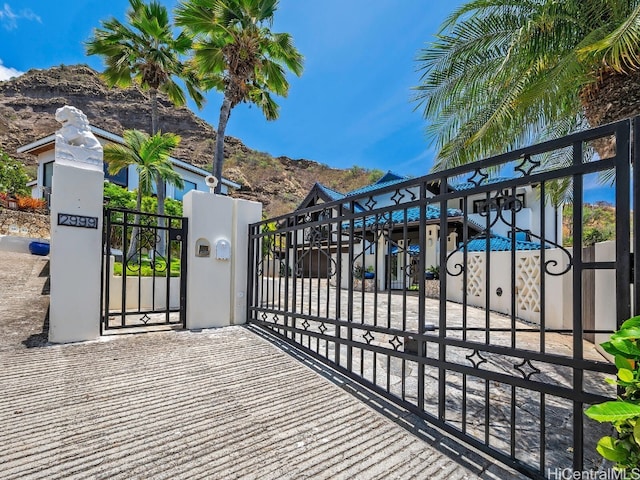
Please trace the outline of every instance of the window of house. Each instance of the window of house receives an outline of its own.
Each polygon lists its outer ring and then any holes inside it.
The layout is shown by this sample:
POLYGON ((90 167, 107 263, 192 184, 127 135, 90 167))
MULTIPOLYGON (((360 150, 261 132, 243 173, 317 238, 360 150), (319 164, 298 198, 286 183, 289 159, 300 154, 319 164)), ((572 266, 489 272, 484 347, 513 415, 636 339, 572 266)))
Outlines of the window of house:
MULTIPOLYGON (((490 199, 488 203, 486 199, 473 201, 473 213, 486 213, 489 209, 495 211, 498 209, 503 210, 512 208, 511 202, 505 201, 511 197, 498 196, 500 197, 490 199)), ((519 209, 525 208, 525 194, 516 194, 515 197, 519 201, 519 205, 516 210, 521 210, 519 209)))
POLYGON ((532 241, 531 232, 530 230, 526 230, 524 231, 515 231, 517 232, 509 231, 507 232, 508 238, 511 239, 515 232, 515 240, 518 241, 523 241, 530 242, 532 241))
POLYGON ((181 201, 183 200, 184 195, 188 192, 192 190, 197 190, 197 186, 196 183, 184 180, 183 181, 183 188, 181 189, 176 188, 175 191, 175 199, 181 201))
POLYGON ((104 179, 112 183, 123 187, 128 189, 128 168, 124 168, 115 175, 111 175, 108 170, 108 165, 105 161, 104 166, 104 179))
POLYGON ((43 187, 50 189, 51 189, 52 185, 53 168, 54 162, 53 161, 49 162, 48 162, 43 165, 43 187))
POLYGON ((375 255, 376 249, 376 243, 374 242, 365 241, 364 244, 364 250, 365 254, 375 255))

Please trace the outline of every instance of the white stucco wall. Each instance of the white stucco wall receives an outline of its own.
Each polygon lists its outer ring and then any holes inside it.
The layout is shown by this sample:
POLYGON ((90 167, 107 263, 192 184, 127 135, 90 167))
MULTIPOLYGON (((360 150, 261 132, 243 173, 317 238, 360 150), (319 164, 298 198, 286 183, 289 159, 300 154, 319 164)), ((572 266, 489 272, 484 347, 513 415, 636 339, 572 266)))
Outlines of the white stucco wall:
MULTIPOLYGON (((510 315, 513 310, 512 295, 516 293, 515 312, 517 317, 540 325, 540 307, 541 293, 539 289, 539 282, 544 270, 540 264, 540 251, 517 251, 516 256, 516 279, 516 291, 512 292, 511 277, 513 268, 511 252, 491 252, 490 259, 489 286, 490 291, 488 307, 486 300, 487 277, 486 254, 482 252, 472 252, 468 254, 468 265, 467 304, 510 315)), ((545 327, 550 328, 562 328, 571 325, 571 315, 563 308, 567 298, 564 289, 565 277, 571 278, 570 271, 564 275, 556 276, 545 273, 545 327)), ((457 302, 463 302, 463 274, 457 276, 447 275, 447 299, 457 302)), ((568 263, 568 256, 561 249, 546 249, 545 254, 545 262, 556 261, 558 266, 548 266, 552 272, 562 272, 568 263)), ((456 273, 460 270, 454 266, 463 263, 463 252, 457 252, 448 261, 449 272, 456 273)))
MULTIPOLYGON (((602 329, 614 331, 617 327, 616 323, 615 302, 617 286, 615 270, 596 270, 595 275, 595 326, 596 330, 602 329)), ((607 241, 595 245, 595 249, 596 261, 614 261, 616 252, 615 241, 607 241)), ((608 340, 609 335, 603 334, 596 334, 595 343, 599 344, 608 340)))
MULTIPOLYGON (((558 207, 558 213, 552 205, 541 202, 537 191, 530 187, 516 189, 517 196, 523 194, 525 207, 516 213, 516 226, 522 230, 529 230, 534 234, 540 236, 542 232, 542 209, 544 209, 545 238, 561 245, 562 233, 562 207, 558 207)), ((506 223, 500 218, 493 224, 498 212, 490 212, 491 233, 507 237, 511 229, 511 212, 502 212, 506 223)), ((468 196, 466 200, 467 211, 470 212, 468 218, 482 226, 487 225, 487 217, 473 212, 473 201, 486 200, 486 194, 468 196)), ((450 208, 460 208, 460 199, 454 199, 449 202, 450 208)), ((530 239, 536 243, 540 241, 536 238, 530 239)))
MULTIPOLYGON (((187 328, 194 329, 226 326, 230 324, 231 310, 231 260, 216 260, 215 255, 215 246, 217 241, 224 239, 231 242, 233 227, 233 198, 221 197, 202 192, 192 191, 185 195, 183 207, 184 216, 189 217, 188 234, 187 315, 187 328), (208 257, 196 257, 196 244, 199 239, 203 239, 210 243, 211 251, 208 257)), ((232 251, 232 256, 237 253, 232 251)))
POLYGON ((32 198, 37 198, 39 199, 44 197, 44 164, 55 161, 55 155, 54 150, 50 150, 43 153, 38 156, 38 163, 36 169, 36 183, 32 187, 31 194, 32 198))
MULTIPOLYGON (((535 217, 531 208, 524 208, 517 212, 515 224, 519 229, 530 230, 536 234, 540 234, 540 229, 536 227, 533 221, 535 217)), ((498 218, 497 222, 495 220, 498 215, 498 212, 492 211, 489 216, 489 222, 491 226, 491 232, 504 237, 508 237, 511 230, 511 226, 503 221, 503 218, 498 218)), ((480 214, 470 213, 467 218, 481 226, 485 227, 487 223, 487 217, 480 214)), ((503 211, 502 214, 504 218, 509 222, 511 221, 511 211, 503 211)))
MULTIPOLYGON (((595 272, 595 326, 596 330, 609 330, 613 331, 617 330, 615 301, 618 289, 615 270, 611 269, 597 269, 595 272)), ((600 262, 608 262, 615 261, 616 249, 615 241, 608 241, 599 243, 595 245, 595 261, 600 262)), ((596 334, 596 345, 605 342, 609 339, 609 334, 596 334)), ((631 306, 634 303, 632 286, 630 286, 631 298, 631 306)), ((631 247, 633 251, 633 242, 631 242, 631 247)), ((635 311, 635 316, 639 313, 635 311)))
MULTIPOLYGON (((136 277, 127 277, 126 292, 126 309, 134 311, 140 309, 145 310, 166 308, 166 277, 156 277, 155 282, 153 277, 136 277)), ((122 287, 123 277, 119 275, 112 275, 109 279, 109 309, 115 311, 121 311, 122 307, 122 287)), ((180 277, 170 277, 170 291, 169 308, 176 309, 180 308, 180 277)), ((113 270, 114 261, 113 256, 110 264, 113 270)))
MULTIPOLYGON (((373 192, 369 195, 372 195, 376 203, 375 204, 374 209, 382 208, 388 206, 397 205, 396 201, 400 201, 402 204, 412 200, 411 194, 409 192, 413 193, 416 199, 420 198, 420 186, 412 186, 412 187, 400 189, 400 194, 405 197, 400 199, 395 189, 393 189, 385 193, 377 193, 373 192)), ((363 204, 368 201, 368 194, 365 193, 357 196, 358 202, 363 204)), ((430 192, 428 195, 433 196, 430 192)))

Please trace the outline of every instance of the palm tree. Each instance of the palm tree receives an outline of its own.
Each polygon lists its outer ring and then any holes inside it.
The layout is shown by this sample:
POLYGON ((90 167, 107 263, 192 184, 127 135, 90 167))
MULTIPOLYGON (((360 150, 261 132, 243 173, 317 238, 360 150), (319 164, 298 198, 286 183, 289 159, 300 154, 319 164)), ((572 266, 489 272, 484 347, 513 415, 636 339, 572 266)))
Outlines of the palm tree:
MULTIPOLYGON (((298 76, 303 72, 303 57, 293 44, 291 35, 284 33, 273 33, 270 29, 279 0, 183 0, 176 9, 176 23, 182 26, 195 37, 193 64, 203 81, 203 87, 208 90, 214 88, 224 93, 217 131, 212 175, 221 180, 224 157, 224 135, 231 110, 241 102, 249 102, 258 106, 269 121, 278 118, 278 106, 272 98, 271 93, 287 97, 289 85, 285 73, 285 67, 298 76)), ((220 181, 215 192, 220 193, 221 185, 220 181)))
MULTIPOLYGON (((435 169, 443 169, 467 163, 539 140, 550 133, 560 135, 585 125, 596 126, 640 113, 640 0, 473 0, 461 6, 445 21, 435 41, 421 50, 417 60, 423 73, 415 97, 428 123, 427 134, 438 148, 435 169)), ((594 145, 601 155, 607 155, 607 145, 594 145)))
MULTIPOLYGON (((180 141, 180 136, 170 133, 163 134, 159 132, 151 136, 139 130, 126 130, 123 134, 124 144, 111 143, 104 146, 104 159, 108 166, 109 171, 113 176, 130 165, 135 165, 138 175, 138 185, 136 199, 136 212, 140 212, 142 203, 142 197, 151 193, 153 184, 159 181, 166 182, 175 185, 179 188, 183 188, 183 181, 179 174, 174 171, 170 158, 170 154, 178 145, 180 141)), ((127 254, 126 259, 134 258, 137 246, 138 227, 134 227, 127 254)), ((139 225, 140 221, 139 213, 136 213, 134 223, 139 225)), ((158 249, 161 255, 164 255, 162 244, 158 249)), ((122 232, 124 237, 127 232, 122 232)))
MULTIPOLYGON (((88 55, 100 55, 106 63, 106 68, 102 75, 109 86, 128 87, 135 83, 148 92, 151 108, 151 132, 153 136, 159 131, 158 108, 158 92, 164 92, 177 107, 186 104, 186 94, 176 80, 182 80, 190 96, 198 107, 202 106, 204 98, 195 75, 181 62, 181 57, 190 51, 192 44, 190 37, 184 33, 174 36, 173 27, 166 8, 155 0, 147 4, 140 0, 129 0, 130 8, 127 12, 127 26, 114 18, 102 22, 102 28, 95 28, 93 36, 85 45, 88 55)), ((158 214, 164 215, 165 184, 161 177, 157 177, 158 214)))

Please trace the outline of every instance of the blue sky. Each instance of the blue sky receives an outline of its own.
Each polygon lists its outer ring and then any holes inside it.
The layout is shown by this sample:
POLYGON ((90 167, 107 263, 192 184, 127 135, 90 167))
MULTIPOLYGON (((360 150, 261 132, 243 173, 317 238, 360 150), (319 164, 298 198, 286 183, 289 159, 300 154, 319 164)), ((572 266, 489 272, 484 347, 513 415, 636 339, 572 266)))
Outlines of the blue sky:
MULTIPOLYGON (((280 119, 267 123, 258 109, 242 105, 233 110, 226 134, 240 138, 251 148, 272 154, 313 160, 340 168, 356 165, 417 176, 427 173, 432 165, 433 154, 424 136, 424 122, 411 100, 411 87, 420 82, 414 59, 420 48, 431 39, 442 21, 460 2, 430 2, 420 0, 281 0, 273 30, 292 33, 296 45, 305 57, 305 70, 302 78, 290 77, 290 96, 279 101, 281 106, 280 119)), ((100 71, 103 67, 100 57, 86 57, 82 44, 101 20, 113 16, 123 19, 128 4, 127 0, 96 1, 90 0, 0 0, 0 79, 33 68, 45 68, 56 65, 86 63, 100 71)), ((217 122, 221 97, 212 91, 204 109, 196 113, 214 126, 217 122)), ((173 9, 177 1, 165 0, 164 5, 173 9)))
MULTIPOLYGON (((280 0, 273 30, 291 32, 298 48, 305 57, 305 70, 302 78, 290 77, 290 93, 287 99, 280 99, 280 119, 268 123, 257 108, 241 105, 233 110, 226 134, 238 137, 251 148, 278 156, 309 159, 338 168, 347 168, 356 165, 371 169, 392 170, 400 174, 418 176, 428 173, 433 163, 434 153, 424 136, 425 123, 411 98, 411 88, 420 82, 415 58, 421 48, 432 39, 442 22, 463 1, 389 0, 280 0)), ((100 57, 86 57, 83 45, 99 22, 112 16, 123 19, 129 0, 0 0, 0 80, 30 69, 84 63, 98 70, 104 69, 100 57)), ((222 96, 210 91, 206 107, 195 113, 216 127, 222 96)), ((587 200, 612 199, 611 189, 591 184, 587 200)), ((162 0, 171 11, 176 6, 177 0, 162 0)))

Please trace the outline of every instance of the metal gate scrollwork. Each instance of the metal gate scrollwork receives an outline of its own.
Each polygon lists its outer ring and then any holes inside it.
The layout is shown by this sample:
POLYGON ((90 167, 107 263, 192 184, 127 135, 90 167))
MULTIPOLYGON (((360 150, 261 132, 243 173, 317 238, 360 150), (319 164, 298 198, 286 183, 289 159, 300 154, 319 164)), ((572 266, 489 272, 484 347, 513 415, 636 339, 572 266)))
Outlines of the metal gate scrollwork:
POLYGON ((177 217, 113 208, 106 208, 104 214, 103 260, 101 332, 117 329, 165 326, 186 327, 187 218, 177 217))

